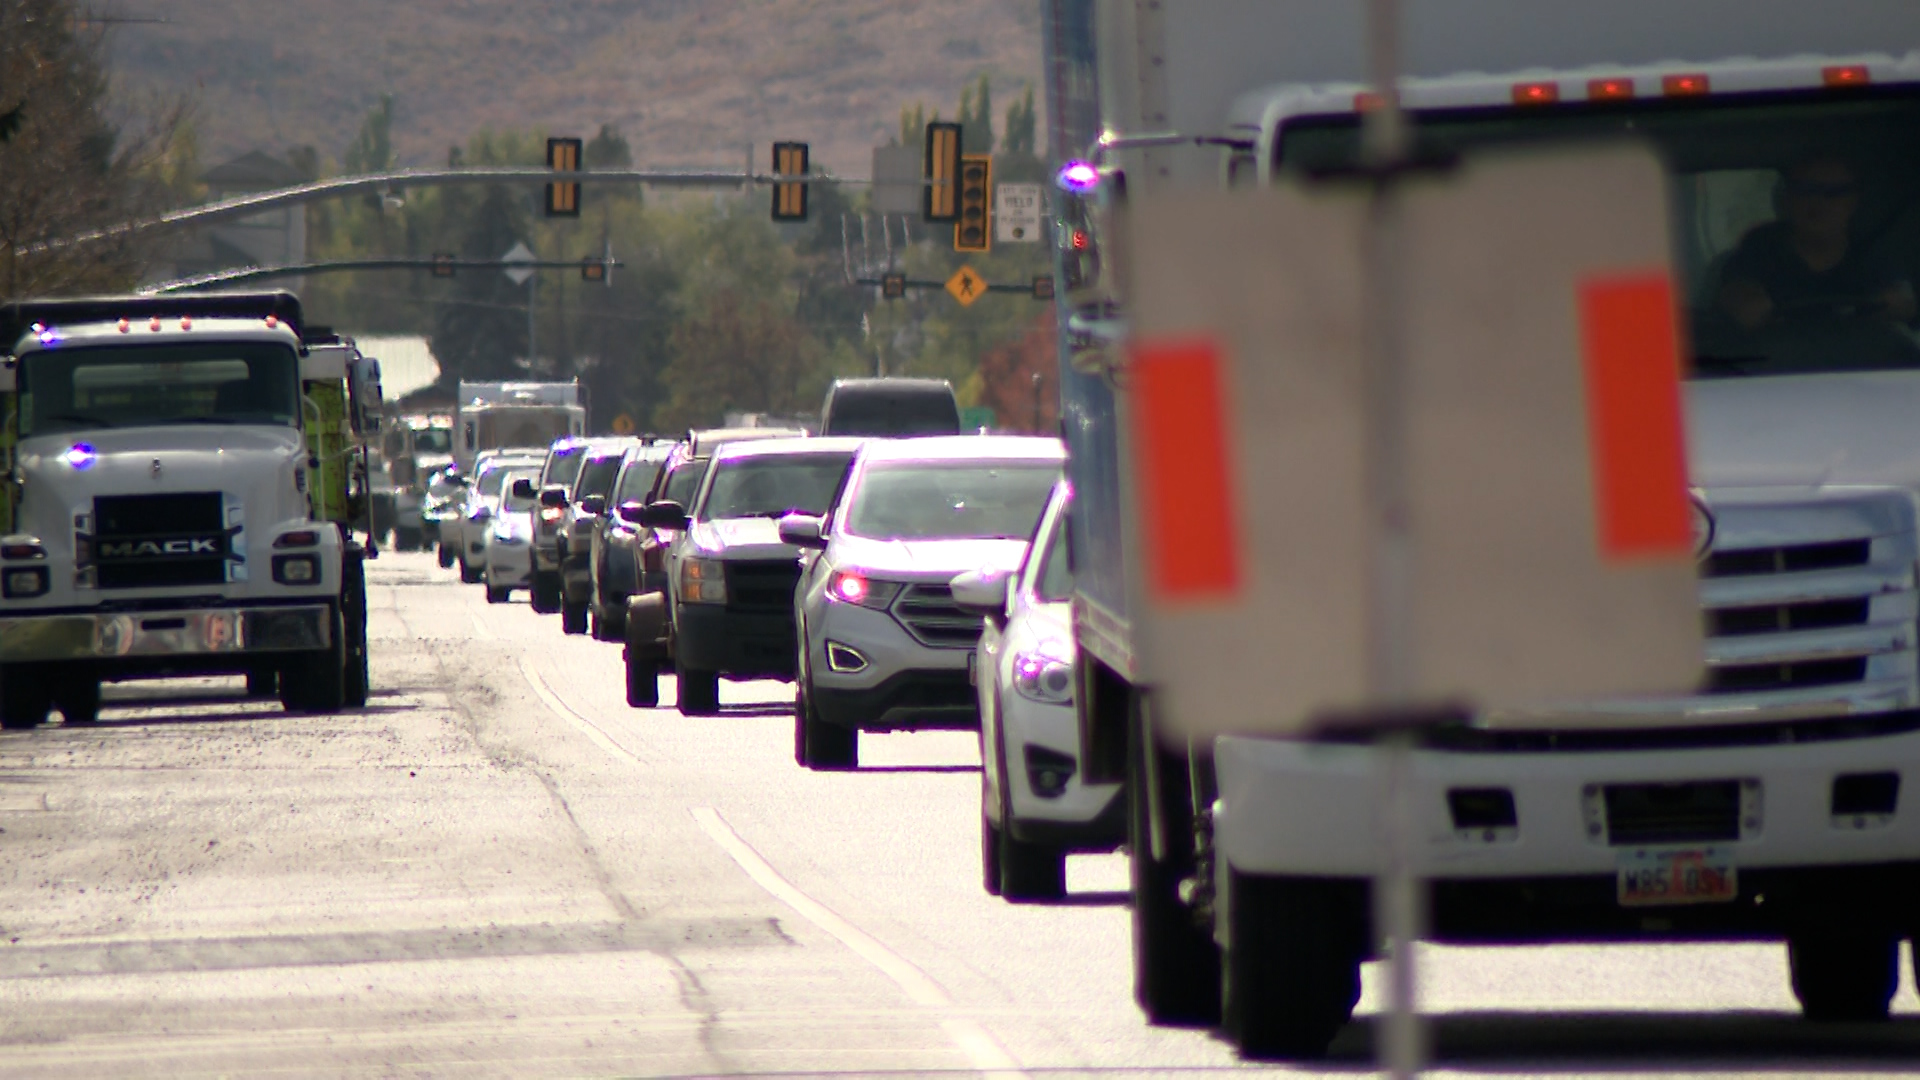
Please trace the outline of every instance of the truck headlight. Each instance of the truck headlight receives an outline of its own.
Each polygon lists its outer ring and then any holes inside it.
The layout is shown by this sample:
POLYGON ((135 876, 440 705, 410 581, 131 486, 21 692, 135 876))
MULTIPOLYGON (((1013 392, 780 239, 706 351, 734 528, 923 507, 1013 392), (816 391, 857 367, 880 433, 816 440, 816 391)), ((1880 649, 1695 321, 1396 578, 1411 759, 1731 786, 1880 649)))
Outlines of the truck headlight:
POLYGON ((680 563, 678 598, 683 602, 690 603, 724 604, 727 599, 723 561, 713 559, 688 558, 680 563))
POLYGON ((1072 661, 1063 655, 1068 650, 1064 647, 1050 642, 1033 651, 1016 654, 1013 665, 1013 686, 1021 696, 1037 702, 1049 704, 1067 704, 1073 700, 1073 672, 1072 661))
POLYGON ((0 591, 8 598, 26 598, 44 595, 49 589, 49 576, 46 567, 8 568, 0 578, 0 591))
POLYGON ((275 556, 272 561, 272 576, 275 582, 286 585, 310 585, 320 582, 320 568, 318 558, 312 554, 275 556))

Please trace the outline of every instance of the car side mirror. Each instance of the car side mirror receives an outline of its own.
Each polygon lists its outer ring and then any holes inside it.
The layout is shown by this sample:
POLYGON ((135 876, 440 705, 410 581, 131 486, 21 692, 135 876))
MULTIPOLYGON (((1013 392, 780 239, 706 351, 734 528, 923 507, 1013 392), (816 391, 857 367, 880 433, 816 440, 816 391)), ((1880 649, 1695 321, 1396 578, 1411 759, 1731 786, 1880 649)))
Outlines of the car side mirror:
POLYGON ((580 506, 583 513, 595 517, 603 516, 606 512, 607 497, 603 495, 589 495, 582 499, 580 506))
POLYGON ((661 500, 644 506, 639 513, 637 523, 642 527, 652 529, 683 530, 688 527, 689 517, 684 507, 679 503, 669 500, 661 500))
POLYGON ((954 603, 964 610, 999 622, 1005 620, 1011 575, 1004 571, 992 569, 985 569, 962 573, 951 580, 951 590, 954 603))
POLYGON ((511 487, 511 496, 517 500, 529 500, 535 496, 533 481, 529 478, 516 478, 511 487))
POLYGON ((823 550, 828 545, 824 533, 824 518, 805 514, 789 514, 779 520, 778 533, 781 541, 804 549, 823 550))
POLYGON ((489 520, 494 516, 493 511, 490 507, 483 504, 474 509, 469 516, 471 521, 480 522, 484 522, 489 520))
POLYGON ((566 489, 562 486, 552 485, 542 489, 539 493, 540 504, 543 508, 564 509, 568 502, 566 489))
POLYGON ((636 501, 630 501, 622 504, 615 510, 615 516, 622 522, 630 526, 641 527, 641 517, 646 504, 636 501))

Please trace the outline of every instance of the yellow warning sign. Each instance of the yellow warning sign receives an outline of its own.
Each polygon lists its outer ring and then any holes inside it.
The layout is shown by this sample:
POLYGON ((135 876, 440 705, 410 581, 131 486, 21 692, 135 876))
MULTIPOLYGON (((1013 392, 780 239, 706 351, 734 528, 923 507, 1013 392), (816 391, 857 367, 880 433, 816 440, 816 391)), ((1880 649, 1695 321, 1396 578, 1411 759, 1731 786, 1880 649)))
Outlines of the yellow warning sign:
POLYGON ((616 416, 611 423, 611 427, 614 433, 621 435, 629 435, 635 432, 637 425, 633 418, 629 415, 623 413, 616 416))
POLYGON ((969 266, 963 266, 946 282, 945 289, 966 308, 987 292, 987 282, 969 266))

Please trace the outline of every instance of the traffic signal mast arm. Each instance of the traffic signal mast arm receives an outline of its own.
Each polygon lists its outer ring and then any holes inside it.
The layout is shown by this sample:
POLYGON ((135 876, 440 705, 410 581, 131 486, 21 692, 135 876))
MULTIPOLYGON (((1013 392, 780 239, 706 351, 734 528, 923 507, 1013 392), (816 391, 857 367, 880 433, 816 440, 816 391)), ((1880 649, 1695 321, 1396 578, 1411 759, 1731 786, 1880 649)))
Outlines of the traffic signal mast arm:
POLYGON ((590 257, 584 260, 527 260, 448 258, 441 257, 421 258, 394 257, 335 261, 272 267, 251 266, 220 271, 143 287, 139 292, 143 295, 162 295, 279 277, 302 276, 331 272, 400 269, 423 269, 432 271, 466 269, 581 270, 590 266, 612 269, 624 268, 624 263, 614 259, 590 257))

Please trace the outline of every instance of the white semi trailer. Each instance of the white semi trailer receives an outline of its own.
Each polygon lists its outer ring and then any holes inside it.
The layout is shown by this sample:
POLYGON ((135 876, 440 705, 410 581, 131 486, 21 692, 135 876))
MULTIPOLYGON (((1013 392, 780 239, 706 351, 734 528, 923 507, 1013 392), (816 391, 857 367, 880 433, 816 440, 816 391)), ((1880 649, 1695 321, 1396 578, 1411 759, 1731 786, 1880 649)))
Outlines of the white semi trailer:
POLYGON ((469 469, 481 451, 512 447, 547 448, 554 439, 584 434, 586 415, 578 382, 471 382, 463 380, 458 384, 453 457, 463 470, 469 469))
MULTIPOLYGON (((1668 940, 1785 942, 1796 995, 1810 1018, 1870 1021, 1887 1017, 1902 941, 1920 933, 1920 531, 1920 347, 1913 296, 1920 260, 1920 5, 1874 0, 1407 0, 1403 94, 1423 153, 1625 136, 1651 142, 1671 174, 1674 255, 1692 334, 1685 399, 1700 536, 1699 597, 1708 643, 1696 694, 1475 719, 1428 733, 1416 755, 1417 865, 1430 886, 1432 938, 1453 943, 1668 940)), ((1126 370, 1128 269, 1157 255, 1127 242, 1128 205, 1206 187, 1271 185, 1357 165, 1368 88, 1359 0, 1049 0, 1051 117, 1081 141, 1083 163, 1058 195, 1064 425, 1071 455, 1082 768, 1092 781, 1125 779, 1129 788, 1136 996, 1154 1022, 1221 1022, 1249 1056, 1320 1055, 1357 1004, 1360 964, 1376 950, 1368 881, 1380 865, 1375 751, 1367 742, 1251 735, 1177 742, 1136 662, 1128 548, 1136 543, 1126 370)), ((1281 727, 1247 701, 1249 733, 1281 727)), ((1159 522, 1159 543, 1179 546, 1179 523, 1159 522)))

